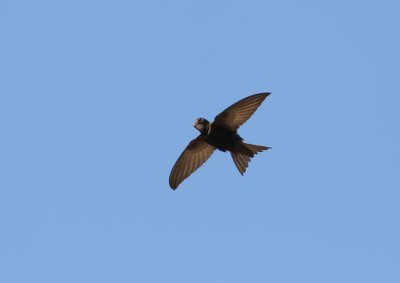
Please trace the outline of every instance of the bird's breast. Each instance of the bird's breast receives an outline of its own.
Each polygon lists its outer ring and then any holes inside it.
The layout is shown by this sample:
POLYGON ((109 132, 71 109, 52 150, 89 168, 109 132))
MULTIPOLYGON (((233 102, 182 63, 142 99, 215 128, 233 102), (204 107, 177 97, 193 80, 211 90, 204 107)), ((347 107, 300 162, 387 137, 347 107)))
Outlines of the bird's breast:
POLYGON ((238 141, 242 140, 238 134, 237 133, 225 128, 213 125, 212 125, 206 137, 206 141, 218 149, 222 151, 226 151, 228 150, 230 151, 238 141))

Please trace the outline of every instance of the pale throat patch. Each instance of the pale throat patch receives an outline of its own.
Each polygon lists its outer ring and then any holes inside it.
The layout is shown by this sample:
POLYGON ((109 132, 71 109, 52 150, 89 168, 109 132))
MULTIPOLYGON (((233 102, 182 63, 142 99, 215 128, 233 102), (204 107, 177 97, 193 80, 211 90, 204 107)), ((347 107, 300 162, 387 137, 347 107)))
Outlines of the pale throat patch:
POLYGON ((195 128, 199 130, 200 131, 202 131, 205 127, 206 126, 202 123, 196 123, 195 126, 195 128))

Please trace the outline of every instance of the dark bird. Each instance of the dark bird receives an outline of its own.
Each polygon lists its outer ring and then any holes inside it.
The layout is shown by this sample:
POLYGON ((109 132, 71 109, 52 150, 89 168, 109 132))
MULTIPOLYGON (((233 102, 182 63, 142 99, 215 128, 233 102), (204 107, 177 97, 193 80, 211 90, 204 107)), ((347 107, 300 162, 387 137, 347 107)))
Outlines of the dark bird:
POLYGON ((170 173, 169 182, 170 187, 175 190, 181 182, 196 170, 211 156, 215 149, 225 152, 229 151, 235 164, 241 175, 243 175, 251 158, 257 153, 271 148, 263 146, 244 143, 237 130, 240 126, 248 120, 270 93, 259 93, 247 97, 237 102, 226 109, 215 117, 214 122, 211 123, 204 118, 197 118, 193 125, 201 134, 190 142, 176 162, 170 173))

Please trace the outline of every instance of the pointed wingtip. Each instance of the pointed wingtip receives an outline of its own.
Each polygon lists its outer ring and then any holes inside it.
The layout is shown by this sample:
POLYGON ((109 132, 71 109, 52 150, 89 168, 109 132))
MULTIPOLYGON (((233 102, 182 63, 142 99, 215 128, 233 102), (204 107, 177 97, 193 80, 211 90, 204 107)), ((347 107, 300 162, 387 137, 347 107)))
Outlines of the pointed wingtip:
POLYGON ((170 188, 175 191, 178 187, 180 185, 178 184, 179 185, 169 183, 170 188))
POLYGON ((262 100, 260 101, 263 101, 272 93, 270 92, 261 92, 263 93, 258 93, 253 95, 254 97, 258 97, 262 100))
POLYGON ((269 96, 271 93, 272 92, 265 92, 256 94, 257 95, 264 96, 265 98, 269 96))

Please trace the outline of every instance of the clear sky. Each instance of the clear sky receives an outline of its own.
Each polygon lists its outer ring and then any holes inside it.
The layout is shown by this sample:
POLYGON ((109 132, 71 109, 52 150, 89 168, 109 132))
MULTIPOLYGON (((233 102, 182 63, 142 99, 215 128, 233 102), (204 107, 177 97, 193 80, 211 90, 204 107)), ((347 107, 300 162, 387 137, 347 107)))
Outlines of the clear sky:
POLYGON ((257 282, 364 282, 400 283, 400 68, 400 1, 8 1, 0 1, 0 282, 75 282, 257 282), (255 114, 239 131, 247 142, 269 146, 273 149, 256 155, 244 177, 238 173, 229 154, 217 152, 174 192, 168 187, 168 176, 174 163, 189 141, 199 133, 191 125, 198 116, 211 119, 222 110, 243 97, 265 91, 272 92, 255 114))

